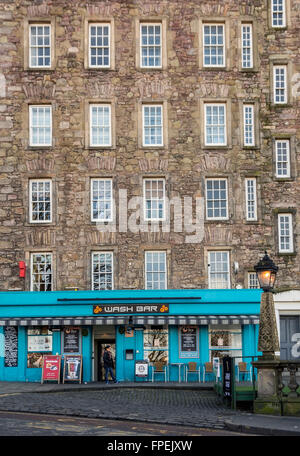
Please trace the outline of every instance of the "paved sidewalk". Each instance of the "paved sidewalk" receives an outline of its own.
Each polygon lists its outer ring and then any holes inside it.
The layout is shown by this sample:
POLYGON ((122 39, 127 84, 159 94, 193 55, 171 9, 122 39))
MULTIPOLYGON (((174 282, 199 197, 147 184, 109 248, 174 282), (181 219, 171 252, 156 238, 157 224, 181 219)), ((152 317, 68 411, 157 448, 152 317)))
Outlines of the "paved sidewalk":
POLYGON ((255 415, 249 412, 235 411, 225 407, 221 399, 215 395, 211 384, 155 383, 123 383, 106 385, 102 383, 76 384, 50 384, 11 382, 0 382, 0 410, 54 414, 95 418, 118 419, 193 426, 201 428, 224 429, 252 434, 284 436, 300 436, 300 418, 294 417, 280 417, 261 415, 255 415))

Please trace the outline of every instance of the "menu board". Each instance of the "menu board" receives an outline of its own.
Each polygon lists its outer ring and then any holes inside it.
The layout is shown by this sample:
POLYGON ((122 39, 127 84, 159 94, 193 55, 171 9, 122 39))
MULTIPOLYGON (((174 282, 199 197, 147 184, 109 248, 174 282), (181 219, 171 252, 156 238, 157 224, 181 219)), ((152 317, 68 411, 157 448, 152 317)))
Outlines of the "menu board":
POLYGON ((180 352, 180 358, 196 358, 199 356, 198 341, 198 328, 190 326, 185 326, 180 328, 179 338, 180 352))
POLYGON ((6 326, 4 327, 5 349, 4 366, 7 367, 17 367, 18 365, 18 328, 16 327, 10 326, 6 326))
POLYGON ((64 339, 63 352, 66 353, 79 353, 80 351, 80 329, 76 328, 65 328, 64 331, 64 339))
POLYGON ((44 355, 43 358, 42 373, 42 377, 41 384, 45 381, 56 381, 60 384, 60 373, 61 359, 60 355, 44 355))
POLYGON ((64 366, 63 379, 63 383, 65 383, 65 381, 77 381, 81 384, 82 370, 82 359, 81 355, 66 355, 64 358, 64 366))

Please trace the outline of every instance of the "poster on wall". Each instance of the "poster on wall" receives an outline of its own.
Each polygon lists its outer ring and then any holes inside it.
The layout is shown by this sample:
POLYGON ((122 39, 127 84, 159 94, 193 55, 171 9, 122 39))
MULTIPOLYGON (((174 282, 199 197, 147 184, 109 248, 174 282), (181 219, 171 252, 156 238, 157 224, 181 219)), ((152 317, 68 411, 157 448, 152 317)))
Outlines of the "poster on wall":
POLYGON ((60 384, 60 374, 61 360, 61 356, 59 355, 43 355, 42 372, 42 377, 41 384, 45 381, 56 381, 60 384))
POLYGON ((43 360, 43 353, 28 353, 27 356, 27 367, 30 368, 42 368, 43 360))
POLYGON ((66 380, 67 381, 76 381, 80 383, 82 382, 82 359, 81 355, 66 355, 64 358, 63 382, 64 384, 66 380))
POLYGON ((79 353, 80 351, 80 330, 81 329, 77 328, 66 327, 64 330, 63 352, 66 353, 79 353))
POLYGON ((51 352, 52 350, 52 335, 28 335, 28 352, 51 352))
POLYGON ((5 326, 4 329, 5 348, 4 359, 4 366, 7 367, 17 367, 18 365, 18 327, 9 326, 5 326))
POLYGON ((191 326, 184 326, 179 328, 179 354, 180 358, 199 358, 199 343, 198 328, 191 326))

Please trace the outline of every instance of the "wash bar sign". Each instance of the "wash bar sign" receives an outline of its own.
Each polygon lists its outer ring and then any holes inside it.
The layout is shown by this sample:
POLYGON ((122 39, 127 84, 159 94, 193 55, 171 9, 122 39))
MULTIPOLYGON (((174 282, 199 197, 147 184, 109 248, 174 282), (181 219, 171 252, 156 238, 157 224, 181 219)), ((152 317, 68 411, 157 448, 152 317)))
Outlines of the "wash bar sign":
POLYGON ((99 305, 93 305, 93 314, 139 314, 155 313, 162 314, 169 313, 169 306, 165 304, 157 304, 159 305, 152 304, 144 305, 140 304, 136 305, 99 305))

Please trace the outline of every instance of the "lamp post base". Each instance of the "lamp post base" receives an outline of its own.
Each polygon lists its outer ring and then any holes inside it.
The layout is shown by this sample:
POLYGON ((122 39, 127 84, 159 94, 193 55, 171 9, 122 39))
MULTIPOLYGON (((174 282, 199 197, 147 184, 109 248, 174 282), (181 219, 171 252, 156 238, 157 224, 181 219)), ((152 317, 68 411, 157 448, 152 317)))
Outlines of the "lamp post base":
POLYGON ((279 359, 275 357, 274 353, 272 354, 266 352, 260 359, 252 363, 257 369, 257 397, 254 401, 253 408, 254 406, 254 413, 276 415, 281 415, 281 403, 278 388, 278 373, 279 359))

